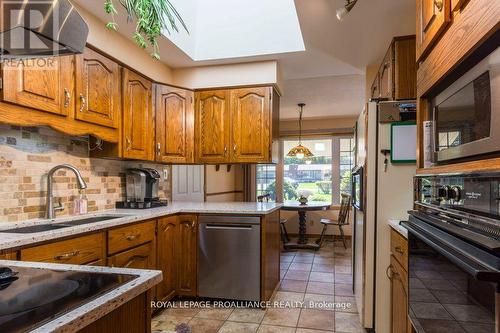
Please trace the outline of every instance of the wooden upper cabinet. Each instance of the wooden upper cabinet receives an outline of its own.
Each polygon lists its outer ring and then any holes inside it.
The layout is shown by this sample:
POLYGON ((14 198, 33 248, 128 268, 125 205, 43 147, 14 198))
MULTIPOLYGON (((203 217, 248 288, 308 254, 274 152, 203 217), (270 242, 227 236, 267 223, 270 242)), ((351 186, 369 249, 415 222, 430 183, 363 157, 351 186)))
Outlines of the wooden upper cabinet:
POLYGON ((232 135, 231 162, 265 162, 269 159, 270 151, 270 117, 271 88, 266 87, 254 88, 237 89, 231 90, 231 115, 232 135))
POLYGON ((127 69, 123 69, 123 117, 122 130, 123 136, 122 140, 123 152, 122 154, 124 158, 144 160, 154 160, 153 152, 154 124, 152 104, 152 83, 143 77, 127 69))
POLYGON ((205 91, 197 93, 196 104, 196 142, 197 162, 202 163, 222 163, 230 161, 228 153, 230 141, 229 128, 230 106, 230 90, 216 90, 214 91, 205 91))
POLYGON ((76 119, 96 124, 113 128, 118 128, 120 120, 121 111, 121 78, 120 67, 118 64, 104 56, 92 50, 87 48, 84 53, 76 57, 76 90, 77 110, 75 114, 76 119))
POLYGON ((379 70, 379 97, 385 99, 392 99, 393 97, 394 86, 393 79, 393 49, 394 48, 390 47, 385 56, 381 66, 379 70))
POLYGON ((415 49, 415 36, 402 36, 395 37, 392 41, 371 87, 371 99, 394 100, 407 100, 416 98, 416 72, 415 49))
POLYGON ((34 109, 43 111, 63 116, 72 116, 74 111, 74 88, 73 84, 74 74, 74 56, 27 59, 14 65, 3 66, 3 101, 34 109))
POLYGON ((194 163, 194 93, 191 91, 174 88, 162 85, 156 85, 156 146, 155 148, 157 161, 167 163, 194 163))
POLYGON ((183 296, 196 296, 197 292, 197 219, 195 215, 178 215, 179 230, 177 239, 178 245, 176 246, 178 253, 177 258, 178 280, 177 294, 183 296))
POLYGON ((163 280, 156 286, 156 299, 166 301, 170 299, 175 295, 177 286, 177 258, 176 260, 177 251, 179 223, 177 216, 172 216, 168 217, 165 217, 158 220, 157 245, 157 269, 161 270, 163 274, 163 280))
POLYGON ((417 61, 420 61, 430 50, 433 45, 440 36, 450 21, 451 11, 451 0, 417 0, 416 5, 416 55, 417 61))

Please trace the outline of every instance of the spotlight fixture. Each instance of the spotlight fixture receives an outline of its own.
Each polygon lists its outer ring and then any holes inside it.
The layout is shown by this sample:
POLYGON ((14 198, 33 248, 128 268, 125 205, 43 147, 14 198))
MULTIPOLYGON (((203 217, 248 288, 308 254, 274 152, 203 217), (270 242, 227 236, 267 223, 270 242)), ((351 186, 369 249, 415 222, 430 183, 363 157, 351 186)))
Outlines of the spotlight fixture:
POLYGON ((287 155, 287 156, 291 157, 295 157, 299 159, 309 158, 314 156, 310 150, 306 147, 302 145, 302 119, 303 109, 305 105, 305 103, 299 103, 298 106, 300 107, 299 116, 299 144, 291 149, 287 155))
POLYGON ((355 5, 357 1, 358 0, 345 0, 347 1, 346 5, 340 8, 336 11, 336 16, 339 21, 341 21, 352 9, 355 5))

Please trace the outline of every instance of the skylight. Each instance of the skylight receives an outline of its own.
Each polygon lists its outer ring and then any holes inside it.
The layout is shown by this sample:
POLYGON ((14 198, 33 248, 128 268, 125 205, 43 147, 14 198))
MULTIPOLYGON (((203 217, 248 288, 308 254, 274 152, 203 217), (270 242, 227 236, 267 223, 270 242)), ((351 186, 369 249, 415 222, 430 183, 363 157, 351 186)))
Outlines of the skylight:
POLYGON ((185 31, 169 34, 165 31, 164 35, 192 59, 198 61, 256 56, 303 51, 305 50, 304 44, 294 2, 293 0, 191 0, 170 0, 177 9, 190 29, 189 35, 185 31))

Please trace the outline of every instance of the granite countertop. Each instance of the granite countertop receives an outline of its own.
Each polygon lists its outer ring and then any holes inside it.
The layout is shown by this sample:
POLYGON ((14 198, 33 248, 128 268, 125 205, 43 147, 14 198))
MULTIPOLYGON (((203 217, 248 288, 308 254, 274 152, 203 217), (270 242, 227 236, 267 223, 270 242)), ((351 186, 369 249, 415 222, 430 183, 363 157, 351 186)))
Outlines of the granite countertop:
POLYGON ((162 280, 162 275, 161 271, 151 270, 144 270, 121 268, 98 267, 45 263, 24 262, 14 261, 0 260, 0 266, 7 266, 13 268, 20 267, 66 271, 102 273, 123 274, 133 275, 137 277, 125 283, 112 290, 111 290, 64 314, 41 326, 32 331, 37 333, 46 332, 75 332, 103 317, 130 300, 152 288, 162 280))
POLYGON ((401 221, 399 220, 389 220, 389 223, 390 227, 391 227, 405 238, 407 239, 408 237, 408 230, 402 226, 400 224, 401 221))
POLYGON ((281 208, 282 204, 276 203, 236 202, 218 202, 214 203, 198 202, 172 202, 166 207, 161 207, 141 210, 133 209, 118 209, 103 211, 97 213, 77 216, 69 216, 55 219, 50 221, 45 219, 40 219, 14 223, 10 222, 0 223, 0 250, 12 249, 61 238, 124 225, 139 221, 146 220, 179 213, 206 214, 256 215, 266 215, 275 211, 281 208), (23 227, 43 224, 62 223, 89 217, 96 217, 104 215, 116 215, 120 216, 119 218, 69 227, 34 233, 7 233, 1 231, 3 230, 23 227))

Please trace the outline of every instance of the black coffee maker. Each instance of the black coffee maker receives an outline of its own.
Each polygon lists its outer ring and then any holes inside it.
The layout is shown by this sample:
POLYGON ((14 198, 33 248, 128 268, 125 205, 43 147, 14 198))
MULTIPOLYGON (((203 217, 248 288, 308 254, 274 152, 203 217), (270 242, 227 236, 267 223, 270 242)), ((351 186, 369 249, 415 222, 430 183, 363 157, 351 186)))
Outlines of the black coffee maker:
POLYGON ((161 201, 158 194, 159 190, 160 174, 157 170, 149 168, 134 168, 127 170, 126 181, 126 201, 117 203, 117 208, 137 208, 139 209, 166 206, 166 201, 161 201))

